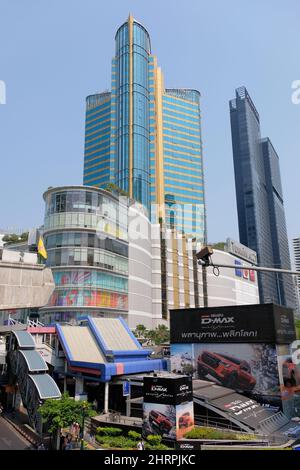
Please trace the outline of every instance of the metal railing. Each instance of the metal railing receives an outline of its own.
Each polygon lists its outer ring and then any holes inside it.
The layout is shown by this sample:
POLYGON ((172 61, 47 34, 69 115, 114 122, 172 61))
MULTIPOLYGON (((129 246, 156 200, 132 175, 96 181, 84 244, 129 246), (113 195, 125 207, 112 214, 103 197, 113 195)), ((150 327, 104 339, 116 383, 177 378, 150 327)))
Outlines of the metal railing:
MULTIPOLYGON (((227 419, 223 417, 216 417, 216 418, 205 415, 201 415, 196 414, 194 417, 195 423, 198 425, 209 427, 221 430, 237 431, 241 432, 240 431, 239 427, 231 422, 227 419)), ((247 434, 247 432, 244 433, 247 434)))

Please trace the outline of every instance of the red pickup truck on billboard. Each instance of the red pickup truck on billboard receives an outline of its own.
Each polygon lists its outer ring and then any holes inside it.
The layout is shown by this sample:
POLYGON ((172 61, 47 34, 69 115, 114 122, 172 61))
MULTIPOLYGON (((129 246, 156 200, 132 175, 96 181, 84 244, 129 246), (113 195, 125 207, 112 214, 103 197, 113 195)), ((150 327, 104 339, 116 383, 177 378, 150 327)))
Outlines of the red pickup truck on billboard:
POLYGON ((213 376, 215 378, 223 385, 230 388, 247 391, 253 390, 256 384, 256 379, 251 374, 251 370, 250 366, 246 361, 237 359, 229 356, 213 352, 203 351, 199 356, 197 362, 198 374, 199 378, 203 378, 209 375, 213 376))
POLYGON ((189 412, 185 412, 180 416, 178 421, 178 425, 180 429, 183 428, 187 428, 193 425, 193 421, 191 416, 189 412))
POLYGON ((162 433, 169 433, 172 427, 172 423, 168 417, 162 413, 159 412, 155 410, 151 410, 149 414, 149 421, 151 425, 155 425, 159 430, 162 433))

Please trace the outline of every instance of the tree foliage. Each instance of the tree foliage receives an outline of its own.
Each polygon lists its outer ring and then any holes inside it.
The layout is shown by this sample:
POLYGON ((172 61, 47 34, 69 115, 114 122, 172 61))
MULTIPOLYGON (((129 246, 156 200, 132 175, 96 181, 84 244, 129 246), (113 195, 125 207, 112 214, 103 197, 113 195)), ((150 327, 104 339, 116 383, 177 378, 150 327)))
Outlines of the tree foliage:
POLYGON ((226 243, 224 242, 218 242, 216 243, 215 243, 211 245, 210 246, 215 249, 219 250, 224 251, 226 243))
POLYGON ((134 332, 135 336, 142 339, 148 340, 151 344, 158 345, 169 342, 170 340, 170 334, 169 330, 166 326, 162 324, 158 325, 155 329, 149 330, 147 330, 145 326, 141 324, 138 324, 134 332))
POLYGON ((38 412, 42 415, 43 422, 48 424, 50 432, 54 432, 61 428, 67 427, 74 422, 82 423, 83 416, 87 417, 95 415, 95 413, 92 409, 92 405, 86 401, 76 401, 72 398, 69 397, 68 393, 64 393, 60 399, 47 399, 40 408, 38 412))
POLYGON ((4 236, 2 240, 7 244, 18 243, 24 242, 28 240, 28 232, 25 232, 20 235, 14 234, 8 234, 4 236))

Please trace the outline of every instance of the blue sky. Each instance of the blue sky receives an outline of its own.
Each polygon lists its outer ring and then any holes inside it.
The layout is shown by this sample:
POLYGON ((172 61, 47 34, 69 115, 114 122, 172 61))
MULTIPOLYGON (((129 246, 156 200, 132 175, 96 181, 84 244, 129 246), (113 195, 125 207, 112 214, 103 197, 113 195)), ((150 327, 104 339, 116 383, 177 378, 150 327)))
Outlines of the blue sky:
POLYGON ((210 241, 224 240, 228 235, 238 240, 238 235, 228 102, 232 98, 236 87, 245 85, 260 113, 263 136, 270 137, 280 157, 289 238, 300 234, 299 211, 299 198, 295 190, 299 183, 300 131, 300 105, 291 104, 291 83, 300 78, 299 53, 299 28, 300 4, 298 0, 281 1, 275 0, 213 0, 209 2, 200 0, 0 0, 0 79, 5 81, 7 89, 7 105, 0 105, 0 154, 1 158, 0 213, 0 228, 15 227, 22 229, 41 224, 43 220, 43 206, 42 193, 50 186, 82 183, 85 99, 88 94, 110 88, 110 67, 114 49, 114 35, 117 28, 127 17, 129 12, 147 28, 151 36, 153 51, 163 69, 166 87, 188 87, 200 89, 202 97, 202 117, 208 226, 208 237, 210 241))

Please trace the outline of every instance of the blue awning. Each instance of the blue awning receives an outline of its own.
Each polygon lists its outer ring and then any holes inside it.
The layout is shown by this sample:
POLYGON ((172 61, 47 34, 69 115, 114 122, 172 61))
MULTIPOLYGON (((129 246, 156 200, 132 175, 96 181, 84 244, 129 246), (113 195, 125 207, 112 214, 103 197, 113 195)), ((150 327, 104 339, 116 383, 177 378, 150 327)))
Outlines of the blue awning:
POLYGON ((31 334, 26 331, 13 331, 13 333, 15 336, 17 340, 19 348, 34 349, 35 347, 34 339, 33 338, 31 334))
POLYGON ((45 400, 43 399, 54 398, 59 398, 61 397, 61 393, 57 385, 53 379, 52 378, 52 377, 47 374, 43 374, 31 375, 29 374, 30 379, 33 381, 36 388, 38 392, 40 399, 45 400))
POLYGON ((48 367, 45 361, 39 352, 35 350, 22 350, 18 351, 23 355, 27 364, 29 372, 38 372, 47 371, 48 367))

